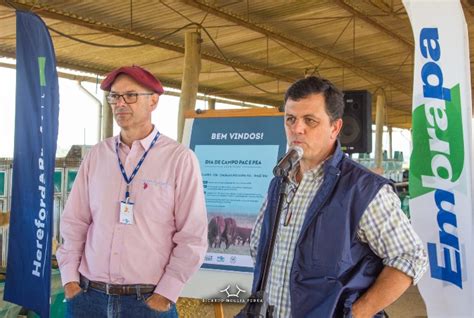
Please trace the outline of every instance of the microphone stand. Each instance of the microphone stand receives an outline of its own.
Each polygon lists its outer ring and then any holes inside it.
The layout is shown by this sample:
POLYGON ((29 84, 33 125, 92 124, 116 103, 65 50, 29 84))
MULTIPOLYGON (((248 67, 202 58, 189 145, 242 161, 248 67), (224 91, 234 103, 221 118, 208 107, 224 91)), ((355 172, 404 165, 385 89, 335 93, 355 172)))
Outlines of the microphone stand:
POLYGON ((268 280, 270 269, 273 252, 276 240, 277 233, 283 207, 288 191, 289 180, 288 177, 289 171, 284 171, 282 174, 283 178, 280 184, 280 189, 278 199, 277 209, 274 221, 271 228, 270 241, 266 254, 263 266, 262 278, 256 288, 256 292, 251 295, 248 299, 248 302, 236 317, 241 318, 270 318, 274 317, 274 306, 269 305, 266 292, 266 285, 268 280))

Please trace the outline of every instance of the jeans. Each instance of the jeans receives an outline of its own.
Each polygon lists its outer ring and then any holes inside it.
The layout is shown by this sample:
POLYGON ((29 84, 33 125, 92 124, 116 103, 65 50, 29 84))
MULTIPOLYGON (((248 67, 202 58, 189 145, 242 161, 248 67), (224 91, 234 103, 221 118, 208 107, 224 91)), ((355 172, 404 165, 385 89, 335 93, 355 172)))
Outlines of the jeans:
POLYGON ((153 293, 116 296, 117 295, 108 295, 102 292, 89 288, 81 286, 83 290, 69 300, 66 300, 66 318, 73 318, 148 318, 177 318, 178 314, 176 309, 176 305, 172 302, 170 309, 164 312, 160 312, 150 308, 146 303, 146 299, 153 293))

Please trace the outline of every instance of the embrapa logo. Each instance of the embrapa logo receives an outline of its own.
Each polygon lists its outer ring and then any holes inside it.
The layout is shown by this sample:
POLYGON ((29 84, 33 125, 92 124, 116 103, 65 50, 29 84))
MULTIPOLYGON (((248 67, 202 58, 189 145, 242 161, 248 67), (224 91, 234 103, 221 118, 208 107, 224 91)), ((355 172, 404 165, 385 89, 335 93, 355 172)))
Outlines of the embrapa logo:
POLYGON ((413 130, 413 152, 411 160, 410 173, 410 196, 414 198, 434 190, 441 187, 447 190, 452 187, 459 178, 462 172, 464 163, 464 148, 461 106, 460 97, 460 88, 457 84, 451 91, 451 101, 438 101, 446 105, 438 104, 435 106, 427 104, 417 107, 413 114, 413 126, 418 128, 413 130))
POLYGON ((410 195, 414 199, 425 194, 433 194, 427 196, 434 201, 415 212, 423 213, 428 217, 436 217, 437 228, 429 229, 437 232, 437 238, 427 243, 431 277, 454 285, 462 289, 462 268, 461 253, 458 230, 458 213, 462 213, 456 203, 456 194, 460 191, 459 179, 463 172, 464 162, 464 144, 462 118, 462 108, 460 94, 461 88, 459 83, 450 89, 443 86, 443 64, 441 60, 442 46, 437 28, 422 28, 419 35, 419 48, 423 65, 418 75, 423 83, 422 87, 415 87, 415 92, 423 92, 423 103, 413 111, 413 140, 414 144, 410 170, 410 195), (441 262, 439 254, 443 255, 441 262))

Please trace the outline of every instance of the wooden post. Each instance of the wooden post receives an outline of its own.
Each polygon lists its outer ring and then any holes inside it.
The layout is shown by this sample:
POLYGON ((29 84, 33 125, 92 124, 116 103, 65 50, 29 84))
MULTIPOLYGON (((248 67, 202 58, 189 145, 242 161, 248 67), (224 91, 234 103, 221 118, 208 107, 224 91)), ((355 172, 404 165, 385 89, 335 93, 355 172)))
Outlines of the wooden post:
POLYGON ((104 92, 103 100, 102 105, 102 125, 101 140, 103 140, 109 137, 113 137, 113 117, 112 110, 106 99, 108 92, 104 92))
POLYGON ((215 314, 215 318, 224 318, 224 313, 223 304, 221 303, 215 303, 214 306, 215 314))
POLYGON ((184 119, 184 113, 189 110, 195 110, 197 91, 198 93, 199 76, 201 64, 200 54, 201 50, 201 37, 199 32, 188 31, 185 35, 185 49, 184 64, 181 88, 181 96, 179 105, 178 122, 178 142, 182 141, 185 117, 184 119))
POLYGON ((216 99, 212 98, 208 98, 207 102, 208 104, 208 109, 211 110, 215 110, 216 99))
POLYGON ((389 144, 389 148, 388 159, 393 159, 393 145, 392 132, 392 128, 390 125, 388 128, 389 144))
POLYGON ((382 92, 377 96, 376 105, 376 133, 375 156, 375 168, 380 171, 383 171, 382 162, 383 151, 382 146, 383 132, 384 118, 385 98, 382 92))

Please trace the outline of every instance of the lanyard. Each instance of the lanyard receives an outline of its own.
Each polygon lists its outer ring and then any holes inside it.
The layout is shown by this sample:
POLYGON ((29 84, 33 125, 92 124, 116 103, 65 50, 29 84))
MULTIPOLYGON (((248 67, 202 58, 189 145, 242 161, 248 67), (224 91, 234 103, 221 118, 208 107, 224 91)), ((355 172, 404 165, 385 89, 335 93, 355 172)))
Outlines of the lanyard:
POLYGON ((152 148, 158 139, 158 138, 160 134, 161 133, 157 132, 149 147, 144 153, 138 163, 130 177, 130 178, 127 177, 126 172, 122 163, 119 156, 119 139, 120 137, 117 138, 116 143, 116 152, 119 165, 122 175, 126 183, 126 188, 125 199, 128 201, 130 194, 129 189, 129 185, 139 170, 143 162, 151 148, 152 148))

